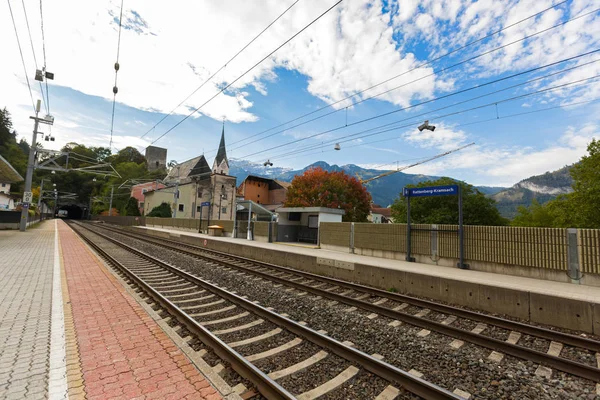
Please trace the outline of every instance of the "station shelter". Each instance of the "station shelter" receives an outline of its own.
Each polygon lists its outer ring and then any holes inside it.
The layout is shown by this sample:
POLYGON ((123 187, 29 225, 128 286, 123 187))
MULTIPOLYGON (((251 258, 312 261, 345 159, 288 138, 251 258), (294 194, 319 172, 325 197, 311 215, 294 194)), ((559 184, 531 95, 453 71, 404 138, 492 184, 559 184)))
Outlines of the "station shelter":
POLYGON ((342 222, 342 217, 345 213, 345 210, 323 207, 283 207, 277 209, 278 221, 277 242, 297 242, 319 244, 319 225, 323 222, 342 222))

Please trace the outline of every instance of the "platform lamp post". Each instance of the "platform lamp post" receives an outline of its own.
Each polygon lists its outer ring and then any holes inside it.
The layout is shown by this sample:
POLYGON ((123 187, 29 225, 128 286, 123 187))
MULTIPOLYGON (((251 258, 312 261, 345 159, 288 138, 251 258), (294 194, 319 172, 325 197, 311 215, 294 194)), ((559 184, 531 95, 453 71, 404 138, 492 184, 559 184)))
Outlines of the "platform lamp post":
POLYGON ((32 200, 32 193, 31 191, 34 165, 37 149, 37 135, 42 132, 38 132, 39 124, 44 123, 49 125, 53 125, 54 118, 48 115, 43 118, 38 118, 41 105, 41 100, 37 100, 35 111, 35 116, 29 118, 34 120, 34 126, 31 145, 29 152, 25 184, 25 188, 23 196, 23 201, 20 224, 20 231, 23 232, 26 230, 28 217, 29 205, 32 200))

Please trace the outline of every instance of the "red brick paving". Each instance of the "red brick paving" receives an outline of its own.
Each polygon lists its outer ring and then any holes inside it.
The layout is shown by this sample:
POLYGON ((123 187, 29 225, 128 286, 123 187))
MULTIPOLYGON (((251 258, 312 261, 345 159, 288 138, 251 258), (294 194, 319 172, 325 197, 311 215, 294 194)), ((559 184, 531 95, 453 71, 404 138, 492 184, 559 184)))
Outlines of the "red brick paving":
POLYGON ((127 293, 123 287, 105 268, 75 234, 63 221, 59 221, 59 232, 78 345, 86 395, 86 399, 201 399, 214 400, 222 398, 142 307, 127 293))

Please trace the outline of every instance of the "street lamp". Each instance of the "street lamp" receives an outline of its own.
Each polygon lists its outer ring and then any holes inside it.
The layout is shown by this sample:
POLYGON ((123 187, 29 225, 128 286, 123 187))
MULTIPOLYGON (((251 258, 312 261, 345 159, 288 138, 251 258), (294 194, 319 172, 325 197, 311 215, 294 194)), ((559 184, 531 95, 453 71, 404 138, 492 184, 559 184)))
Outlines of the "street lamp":
POLYGON ((429 121, 427 120, 425 120, 423 124, 419 126, 418 125, 418 130, 421 132, 426 129, 431 131, 433 132, 436 128, 435 126, 431 125, 429 125, 429 121))

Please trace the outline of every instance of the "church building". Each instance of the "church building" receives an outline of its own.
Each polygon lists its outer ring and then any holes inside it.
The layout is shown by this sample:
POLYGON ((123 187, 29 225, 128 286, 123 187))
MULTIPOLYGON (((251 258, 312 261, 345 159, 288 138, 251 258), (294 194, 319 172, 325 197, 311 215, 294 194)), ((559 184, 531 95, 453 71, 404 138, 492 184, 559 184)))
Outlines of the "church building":
POLYGON ((198 156, 184 162, 172 166, 164 180, 167 187, 160 189, 145 192, 144 212, 145 216, 155 207, 164 202, 170 204, 174 218, 200 218, 200 213, 203 220, 233 220, 234 206, 236 187, 236 178, 229 175, 229 164, 226 151, 224 127, 223 126, 218 151, 211 169, 204 155, 198 156))

